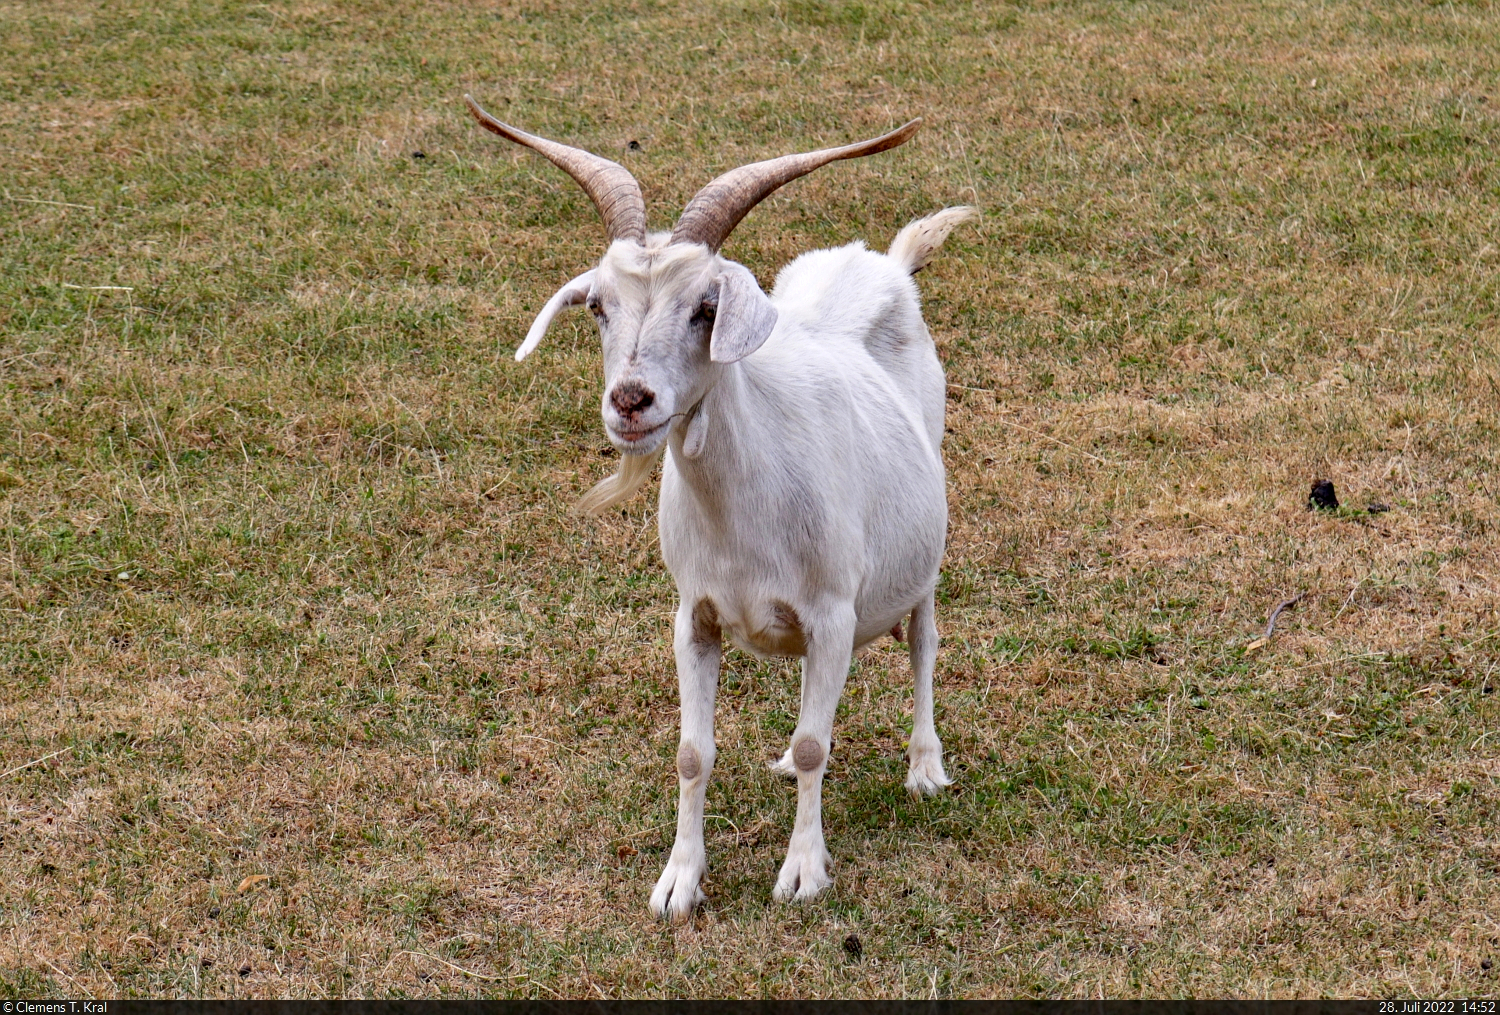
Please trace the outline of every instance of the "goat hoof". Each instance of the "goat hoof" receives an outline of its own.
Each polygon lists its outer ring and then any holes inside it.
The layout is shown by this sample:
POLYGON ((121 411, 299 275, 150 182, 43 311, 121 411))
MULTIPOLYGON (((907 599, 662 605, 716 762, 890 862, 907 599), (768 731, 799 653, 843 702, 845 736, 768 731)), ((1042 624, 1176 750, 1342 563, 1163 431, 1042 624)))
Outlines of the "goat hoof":
POLYGON ((793 759, 791 747, 778 759, 768 763, 768 768, 773 772, 787 779, 796 779, 798 773, 793 759))
POLYGON ((952 784, 952 780, 947 776, 943 768, 941 747, 911 752, 908 777, 905 782, 906 789, 913 797, 930 796, 938 794, 946 787, 952 784))
POLYGON ((805 901, 815 897, 832 884, 832 878, 826 871, 831 858, 820 842, 815 848, 800 849, 794 846, 781 869, 772 897, 778 902, 805 901))
POLYGON ((702 860, 680 860, 674 856, 665 868, 652 893, 649 903, 649 909, 654 917, 679 924, 687 921, 699 905, 705 901, 705 897, 699 886, 706 866, 702 860))

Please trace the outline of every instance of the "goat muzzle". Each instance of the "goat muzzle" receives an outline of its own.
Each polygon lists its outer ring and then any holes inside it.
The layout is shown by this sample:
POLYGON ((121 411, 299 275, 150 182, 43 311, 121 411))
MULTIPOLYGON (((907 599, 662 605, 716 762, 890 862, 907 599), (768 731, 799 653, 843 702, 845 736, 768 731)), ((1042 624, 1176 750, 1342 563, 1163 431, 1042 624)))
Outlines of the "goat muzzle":
POLYGON ((654 404, 655 394, 638 380, 627 380, 615 386, 610 395, 610 403, 623 418, 630 419, 654 404))

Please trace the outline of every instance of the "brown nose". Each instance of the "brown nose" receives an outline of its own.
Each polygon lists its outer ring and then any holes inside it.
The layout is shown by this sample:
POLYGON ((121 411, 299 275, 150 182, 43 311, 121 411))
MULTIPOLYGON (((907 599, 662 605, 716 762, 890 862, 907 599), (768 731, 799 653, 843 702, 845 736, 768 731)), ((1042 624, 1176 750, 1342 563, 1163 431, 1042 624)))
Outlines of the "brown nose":
POLYGON ((654 394, 637 380, 627 380, 614 388, 610 396, 611 405, 623 416, 632 416, 652 405, 654 401, 654 394))

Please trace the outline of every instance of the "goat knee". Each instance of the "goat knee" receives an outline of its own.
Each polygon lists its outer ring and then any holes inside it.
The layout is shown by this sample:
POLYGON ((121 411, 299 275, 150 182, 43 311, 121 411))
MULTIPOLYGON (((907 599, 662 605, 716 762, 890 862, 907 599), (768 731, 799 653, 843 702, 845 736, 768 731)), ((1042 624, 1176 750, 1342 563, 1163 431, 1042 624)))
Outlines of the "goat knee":
POLYGON ((677 769, 680 779, 685 782, 691 782, 697 779, 702 773, 704 769, 703 759, 696 747, 689 743, 684 742, 680 746, 677 757, 677 769))
POLYGON ((810 773, 817 770, 824 762, 825 754, 821 745, 813 739, 803 739, 795 745, 792 753, 794 762, 798 770, 805 773, 810 773))

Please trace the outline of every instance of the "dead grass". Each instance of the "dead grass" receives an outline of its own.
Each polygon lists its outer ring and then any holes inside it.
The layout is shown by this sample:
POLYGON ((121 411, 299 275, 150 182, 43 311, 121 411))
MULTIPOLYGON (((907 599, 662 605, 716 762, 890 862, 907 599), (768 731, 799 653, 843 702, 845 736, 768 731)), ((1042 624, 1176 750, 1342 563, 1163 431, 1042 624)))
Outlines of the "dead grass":
POLYGON ((820 0, 678 9, 658 3, 268 4, 184 0, 138 8, 71 2, 5 8, 0 108, 9 197, 0 203, 0 730, 0 992, 7 996, 412 997, 1481 996, 1495 993, 1500 652, 1496 493, 1499 21, 1490 4, 1025 4, 820 0), (766 280, 797 251, 859 237, 881 245, 911 216, 971 200, 987 214, 921 277, 931 325, 949 370, 952 529, 940 610, 939 724, 959 785, 944 799, 914 804, 901 791, 907 667, 889 644, 859 659, 840 716, 825 818, 838 884, 814 906, 782 907, 768 898, 793 815, 793 792, 764 770, 795 722, 794 668, 732 656, 724 672, 719 770, 709 798, 710 902, 689 929, 651 924, 644 902, 671 841, 675 707, 668 582, 655 547, 652 497, 600 522, 576 519, 567 506, 611 466, 598 425, 594 338, 575 320, 522 367, 508 357, 545 295, 596 256, 601 233, 584 198, 538 160, 481 136, 459 112, 464 89, 517 123, 618 157, 642 178, 658 226, 716 169, 928 117, 917 144, 801 180, 750 216, 728 248, 766 280), (1350 511, 1310 515, 1302 502, 1313 478, 1332 478, 1350 511), (1268 648, 1247 651, 1274 603, 1302 591, 1268 648))

